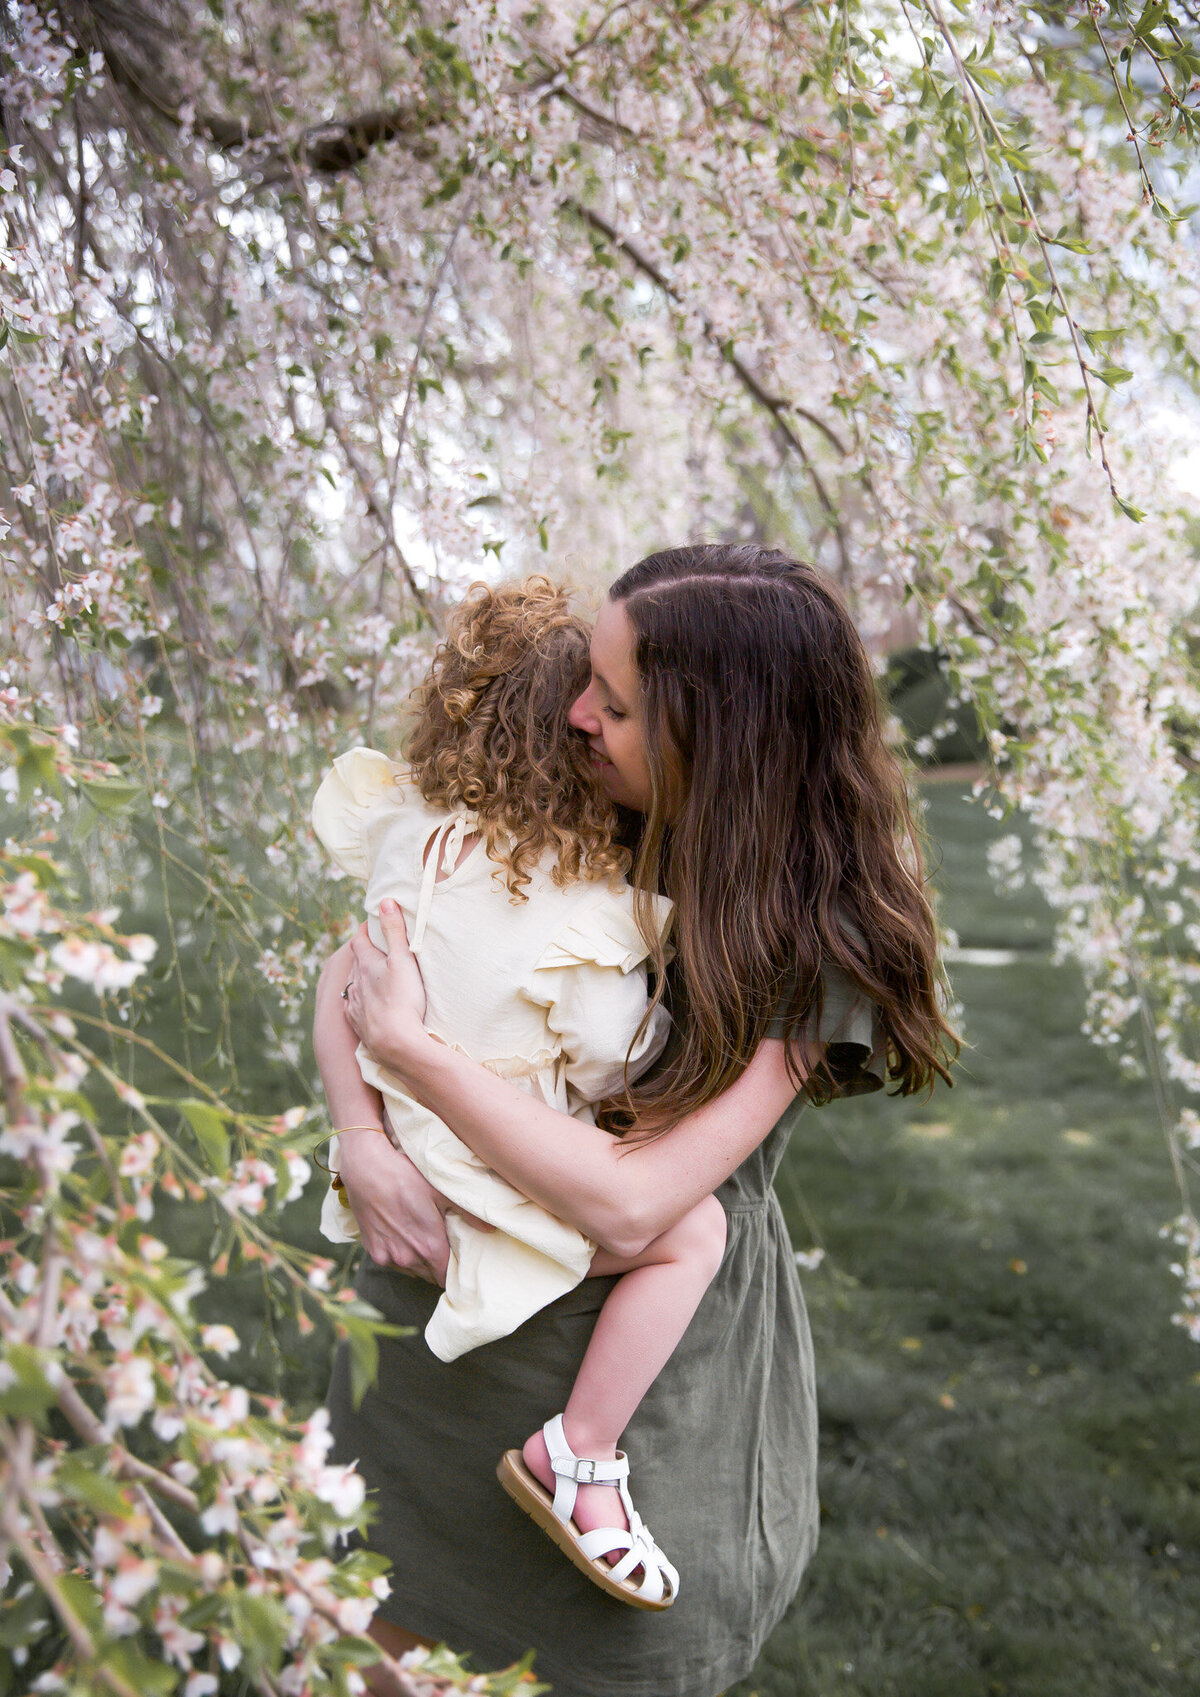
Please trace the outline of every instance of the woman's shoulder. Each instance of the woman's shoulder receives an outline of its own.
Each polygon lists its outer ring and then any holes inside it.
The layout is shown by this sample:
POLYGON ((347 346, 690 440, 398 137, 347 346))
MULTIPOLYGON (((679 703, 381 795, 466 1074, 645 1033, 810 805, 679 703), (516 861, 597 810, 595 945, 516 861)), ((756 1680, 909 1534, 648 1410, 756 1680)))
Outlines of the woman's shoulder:
POLYGON ((794 974, 787 979, 778 1010, 767 1029, 767 1037, 780 1038, 797 1035, 818 1049, 836 1098, 873 1093, 884 1088, 887 1076, 887 1034, 878 1002, 861 990, 835 962, 825 961, 820 968, 820 1015, 814 1007, 796 1032, 784 1015, 796 996, 797 980, 794 974))

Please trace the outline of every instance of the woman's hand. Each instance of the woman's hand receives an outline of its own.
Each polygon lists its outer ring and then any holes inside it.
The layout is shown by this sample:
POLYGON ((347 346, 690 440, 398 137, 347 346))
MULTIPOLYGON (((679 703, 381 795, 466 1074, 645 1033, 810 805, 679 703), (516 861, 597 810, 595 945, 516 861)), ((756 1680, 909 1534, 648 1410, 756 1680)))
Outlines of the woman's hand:
POLYGON ((396 1268, 444 1287, 449 1254, 443 1214, 449 1205, 406 1156, 376 1131, 359 1129, 340 1133, 339 1168, 347 1200, 358 1223, 365 1249, 377 1265, 396 1268))
POLYGON ((364 923, 351 943, 352 967, 343 998, 346 1016, 358 1038, 376 1061, 403 1077, 407 1057, 425 1047, 430 1040, 423 1024, 426 1007, 425 989, 415 957, 410 950, 403 913, 394 901, 381 902, 379 920, 387 942, 387 953, 373 945, 364 923))

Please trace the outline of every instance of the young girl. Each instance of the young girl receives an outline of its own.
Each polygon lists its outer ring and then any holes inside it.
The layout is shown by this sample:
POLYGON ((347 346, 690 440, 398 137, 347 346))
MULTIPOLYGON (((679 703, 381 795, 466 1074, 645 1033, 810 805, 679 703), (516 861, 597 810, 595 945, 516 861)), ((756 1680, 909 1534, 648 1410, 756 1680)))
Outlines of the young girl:
MULTIPOLYGON (((340 867, 367 882, 366 905, 376 940, 381 903, 399 903, 425 980, 428 1029, 545 1104, 594 1125, 593 1104, 619 1095, 662 1052, 669 1022, 662 1005, 649 1006, 645 960, 665 928, 671 905, 660 897, 646 903, 656 934, 647 941, 634 915, 634 892, 622 876, 629 856, 615 841, 616 814, 580 741, 567 734, 567 711, 587 680, 588 633, 557 588, 539 577, 516 589, 476 588, 458 611, 420 689, 407 767, 365 748, 340 756, 317 792, 313 826, 340 867)), ((506 1183, 359 1047, 362 1105, 351 1130, 383 1129, 454 1208, 446 1220, 450 1250, 445 1289, 424 1331, 430 1349, 445 1363, 511 1332, 589 1275, 623 1275, 604 1307, 566 1409, 542 1428, 557 1485, 552 1497, 514 1449, 499 1464, 503 1487, 604 1591, 643 1609, 669 1608, 679 1593, 679 1577, 636 1514, 626 1484, 629 1464, 616 1448, 623 1427, 680 1339, 718 1267, 725 1244, 725 1215, 715 1197, 707 1196, 636 1258, 617 1258, 506 1183)), ((323 1207, 322 1228, 336 1242, 358 1237, 358 1228, 336 1177, 323 1207)), ((317 1030, 324 1068, 332 1045, 347 1054, 346 1033, 317 1030)))

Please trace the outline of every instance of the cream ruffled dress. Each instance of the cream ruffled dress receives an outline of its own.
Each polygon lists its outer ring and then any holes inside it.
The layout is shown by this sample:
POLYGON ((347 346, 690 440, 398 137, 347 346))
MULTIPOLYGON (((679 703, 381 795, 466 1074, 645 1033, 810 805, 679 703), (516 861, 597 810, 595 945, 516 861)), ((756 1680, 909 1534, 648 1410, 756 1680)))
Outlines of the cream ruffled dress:
MULTIPOLYGON (((552 880, 550 854, 533 870, 523 903, 510 899, 501 871, 479 842, 457 866, 464 839, 477 827, 469 812, 450 813, 425 801, 406 767, 371 749, 357 748, 339 757, 318 790, 311 815, 316 833, 341 869, 365 882, 369 932, 378 946, 384 946, 377 913, 385 896, 400 904, 427 992, 427 1030, 552 1107, 592 1121, 591 1105, 619 1088, 626 1071, 632 1081, 658 1057, 666 1041, 669 1018, 660 1006, 634 1045, 647 1005, 646 943, 636 925, 630 885, 580 880, 561 887, 552 880)), ((358 1057, 364 1080, 382 1093, 396 1142, 436 1189, 496 1230, 483 1233, 452 1212, 445 1217, 451 1252, 446 1287, 424 1331, 430 1350, 445 1362, 510 1332, 584 1279, 597 1246, 515 1189, 486 1165, 359 1046, 358 1057)), ((330 1188, 320 1224, 327 1239, 343 1242, 359 1238, 358 1225, 339 1191, 330 1188)), ((655 920, 664 929, 671 903, 655 897, 655 920)), ((337 1167, 336 1137, 329 1162, 337 1167)))

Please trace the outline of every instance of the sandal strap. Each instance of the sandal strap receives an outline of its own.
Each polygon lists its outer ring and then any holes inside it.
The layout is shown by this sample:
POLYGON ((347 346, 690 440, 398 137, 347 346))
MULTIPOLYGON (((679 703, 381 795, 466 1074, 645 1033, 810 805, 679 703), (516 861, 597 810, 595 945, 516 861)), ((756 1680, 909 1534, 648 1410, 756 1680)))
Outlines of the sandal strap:
MULTIPOLYGON (((583 1534, 579 1537, 579 1548, 588 1560, 596 1560, 616 1549, 625 1550, 636 1556, 638 1546, 627 1530, 615 1528, 602 1528, 583 1534)), ((631 1565, 637 1565, 636 1561, 631 1565)))
POLYGON ((625 1555, 612 1569, 612 1578, 619 1583, 628 1579, 630 1574, 640 1566, 644 1576, 637 1588, 637 1593, 653 1603, 661 1600, 664 1588, 662 1576, 656 1564, 648 1558, 648 1553, 642 1546, 635 1544, 634 1548, 625 1555))
POLYGON ((611 1485, 623 1490, 623 1482, 629 1475, 629 1462, 621 1451, 614 1461, 577 1457, 566 1438, 561 1413, 543 1425, 543 1434, 556 1483, 553 1511, 556 1517, 565 1524, 571 1520, 577 1496, 578 1485, 582 1483, 611 1485))
POLYGON ((650 1602, 661 1602, 668 1580, 674 1594, 679 1590, 679 1578, 677 1572, 642 1527, 639 1534, 616 1528, 598 1529, 583 1535, 579 1541, 579 1549, 589 1561, 598 1561, 615 1549, 627 1551, 611 1568, 611 1577, 619 1584, 640 1568, 643 1575, 636 1592, 650 1602))

